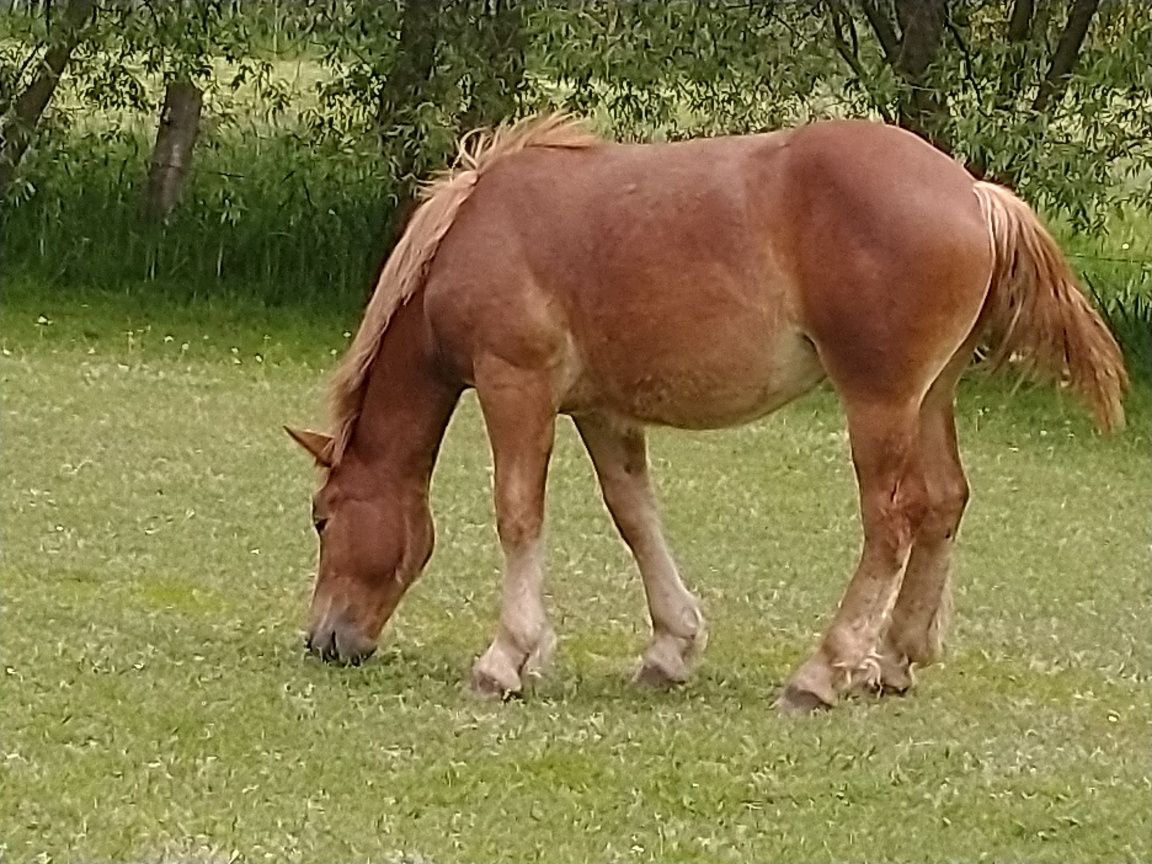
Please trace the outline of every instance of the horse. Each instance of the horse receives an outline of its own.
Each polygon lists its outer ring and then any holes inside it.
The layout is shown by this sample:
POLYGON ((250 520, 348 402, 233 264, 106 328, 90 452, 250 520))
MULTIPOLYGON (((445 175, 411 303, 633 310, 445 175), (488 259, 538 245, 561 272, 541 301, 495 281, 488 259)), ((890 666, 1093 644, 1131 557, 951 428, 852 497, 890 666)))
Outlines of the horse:
POLYGON ((959 456, 954 418, 954 388, 977 354, 992 368, 1006 363, 1081 396, 1105 432, 1121 426, 1127 375, 1117 343, 1081 291, 1056 243, 1031 208, 1005 187, 975 180, 961 165, 906 130, 865 120, 827 121, 761 134, 650 144, 614 144, 568 115, 547 115, 464 138, 454 167, 432 180, 380 274, 362 322, 332 381, 332 434, 285 428, 323 471, 312 514, 321 547, 305 647, 323 659, 356 665, 373 653, 381 630, 432 554, 434 534, 428 487, 445 428, 464 390, 476 391, 493 455, 496 529, 503 556, 500 616, 494 639, 472 667, 471 686, 478 694, 507 699, 544 667, 556 643, 542 600, 544 488, 558 415, 571 416, 592 461, 606 505, 640 572, 653 630, 635 677, 643 683, 672 686, 686 682, 707 635, 699 602, 682 580, 665 539, 648 471, 645 426, 716 429, 760 419, 827 380, 843 405, 859 493, 864 545, 847 590, 813 652, 789 677, 775 704, 785 714, 832 707, 850 689, 903 693, 914 684, 913 672, 939 659, 951 616, 950 560, 970 489, 959 456))

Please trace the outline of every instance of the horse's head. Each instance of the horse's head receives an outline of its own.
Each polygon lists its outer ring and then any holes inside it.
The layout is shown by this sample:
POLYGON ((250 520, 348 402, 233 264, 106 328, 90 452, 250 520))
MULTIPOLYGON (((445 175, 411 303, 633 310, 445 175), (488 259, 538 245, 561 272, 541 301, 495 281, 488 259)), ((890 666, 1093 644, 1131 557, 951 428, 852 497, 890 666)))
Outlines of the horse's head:
POLYGON ((379 635, 409 586, 416 580, 432 553, 433 527, 425 488, 395 481, 370 470, 354 456, 331 465, 331 440, 327 435, 285 428, 327 473, 323 484, 313 499, 312 517, 320 542, 319 564, 313 592, 306 646, 311 653, 330 661, 358 664, 374 652, 379 635))

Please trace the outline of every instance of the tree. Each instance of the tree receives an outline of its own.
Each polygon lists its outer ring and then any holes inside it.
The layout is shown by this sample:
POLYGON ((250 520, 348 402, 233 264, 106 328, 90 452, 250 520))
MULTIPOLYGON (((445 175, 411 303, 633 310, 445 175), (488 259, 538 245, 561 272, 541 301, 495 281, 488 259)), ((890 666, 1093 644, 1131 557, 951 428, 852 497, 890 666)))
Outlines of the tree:
POLYGON ((38 125, 76 48, 85 37, 87 25, 95 13, 95 0, 68 0, 61 16, 49 30, 45 45, 39 60, 29 64, 32 68, 29 80, 21 93, 9 104, 3 104, 0 119, 0 202, 6 198, 17 168, 34 137, 38 125))
POLYGON ((149 159, 148 178, 142 210, 152 221, 165 221, 177 205, 190 172, 195 143, 198 137, 205 94, 201 84, 211 77, 210 55, 217 46, 213 24, 219 22, 221 15, 220 4, 204 3, 199 15, 194 9, 191 15, 182 0, 153 0, 148 5, 148 18, 136 14, 133 21, 146 20, 150 26, 146 25, 141 38, 128 42, 147 57, 147 66, 161 71, 165 78, 165 90, 160 108, 154 145, 149 159))
MULTIPOLYGON (((860 8, 878 42, 885 60, 898 74, 902 84, 898 97, 897 119, 900 124, 947 150, 951 149, 948 106, 948 78, 939 74, 932 75, 931 67, 937 62, 946 32, 950 31, 961 51, 968 52, 968 42, 962 35, 947 0, 860 0, 860 8)), ((1100 0, 1072 0, 1068 8, 1067 21, 1032 104, 1032 111, 1043 112, 1064 93, 1091 23, 1099 8, 1100 0)), ((999 76, 1001 107, 1008 92, 1024 85, 1027 54, 1017 49, 1031 37, 1036 12, 1034 0, 1015 0, 1010 7, 1004 25, 1003 74, 999 76)), ((830 0, 827 4, 837 30, 847 12, 843 0, 830 0)), ((853 72, 860 76, 861 69, 842 51, 853 72)))
POLYGON ((254 81, 259 94, 273 105, 282 107, 282 96, 269 80, 271 65, 253 48, 253 15, 242 14, 234 0, 151 0, 105 4, 102 29, 96 36, 100 49, 76 70, 86 102, 95 107, 155 112, 156 132, 147 165, 148 180, 140 203, 143 214, 154 222, 167 220, 180 200, 191 172, 194 150, 200 135, 200 119, 209 98, 219 102, 228 91, 235 91, 242 83, 254 81), (152 82, 157 77, 164 83, 163 94, 157 106, 152 82), (229 62, 232 71, 223 76, 215 65, 220 58, 229 62))
POLYGON ((417 182, 441 164, 452 146, 438 61, 444 20, 441 0, 395 0, 391 2, 334 4, 313 19, 310 28, 330 77, 318 86, 319 105, 303 114, 314 141, 349 153, 380 170, 380 187, 384 205, 382 229, 389 245, 410 211, 417 182))
MULTIPOLYGON (((395 130, 404 128, 412 122, 412 115, 431 94, 429 87, 436 59, 442 0, 408 0, 404 4, 398 44, 392 61, 379 90, 377 116, 377 125, 383 148, 386 152, 396 139, 395 130)), ((406 157, 399 167, 406 175, 416 160, 406 157)))
POLYGON ((824 0, 830 35, 863 106, 900 123, 965 161, 975 173, 1007 182, 1085 222, 1099 219, 1100 203, 1115 195, 1117 170, 1129 171, 1151 159, 1144 144, 1152 130, 1152 114, 1145 98, 1150 86, 1148 56, 1152 46, 1152 19, 1139 4, 1093 0, 1036 3, 1032 0, 978 0, 962 3, 945 0, 824 0), (857 32, 871 32, 871 42, 857 32))
MULTIPOLYGON (((1042 112, 1063 95, 1074 68, 1090 25, 1099 8, 1099 0, 1074 0, 1069 11, 1067 22, 1053 55, 1047 73, 1039 86, 1032 106, 1035 111, 1042 112)), ((1016 6, 1025 7, 1019 10, 1013 9, 1013 19, 1021 18, 1020 23, 1028 22, 1031 3, 1017 2, 1016 6)), ((1008 23, 1011 30, 1013 21, 1008 23)))
POLYGON ((886 60, 899 75, 903 83, 898 101, 897 115, 899 124, 913 131, 945 150, 950 149, 947 137, 947 108, 944 95, 930 78, 929 71, 939 54, 948 13, 947 0, 895 0, 895 13, 899 26, 899 33, 886 13, 872 0, 862 0, 864 12, 879 42, 886 60))
POLYGON ((194 146, 198 136, 204 93, 196 84, 186 78, 170 80, 166 85, 154 147, 150 159, 147 189, 144 204, 144 214, 156 221, 162 221, 171 214, 180 198, 190 170, 194 146))
POLYGON ((633 2, 604 3, 590 2, 546 3, 530 11, 528 62, 536 92, 528 94, 529 100, 566 107, 576 112, 595 115, 619 137, 644 139, 765 130, 794 121, 825 95, 821 91, 834 67, 820 7, 810 3, 772 2, 733 3, 728 0, 680 0, 659 3, 633 2))
POLYGON ((394 58, 381 86, 378 103, 377 126, 382 148, 393 169, 394 206, 386 228, 386 242, 389 249, 398 238, 413 208, 415 188, 419 178, 420 150, 421 106, 433 100, 432 77, 435 66, 440 30, 441 0, 407 0, 404 5, 399 41, 394 58))
POLYGON ((334 75, 320 90, 321 108, 310 116, 314 133, 340 140, 346 148, 362 150, 366 130, 374 134, 386 178, 391 215, 384 232, 389 241, 397 236, 414 203, 417 183, 449 159, 460 132, 482 125, 493 125, 518 114, 525 67, 526 38, 524 28, 525 0, 407 0, 397 3, 361 4, 331 12, 340 19, 320 17, 313 28, 324 48, 324 61, 334 75))
POLYGON ((483 126, 490 126, 517 115, 524 81, 526 42, 524 27, 524 3, 516 0, 480 0, 475 11, 474 26, 462 31, 474 34, 476 39, 475 56, 469 76, 471 85, 466 109, 459 124, 464 131, 483 126))

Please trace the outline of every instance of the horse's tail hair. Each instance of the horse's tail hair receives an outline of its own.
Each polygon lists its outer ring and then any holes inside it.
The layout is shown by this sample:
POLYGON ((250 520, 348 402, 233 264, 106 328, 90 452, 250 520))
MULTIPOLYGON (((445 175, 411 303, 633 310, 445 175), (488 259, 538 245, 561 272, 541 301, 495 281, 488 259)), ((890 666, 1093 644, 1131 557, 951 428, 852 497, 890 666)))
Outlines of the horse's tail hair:
POLYGON ((985 362, 994 369, 1010 360, 1029 377, 1068 386, 1090 408, 1101 431, 1121 429, 1124 419, 1122 397, 1129 383, 1122 352, 1106 325, 1081 290, 1064 256, 1033 210, 1007 188, 986 182, 977 182, 974 189, 990 233, 994 259, 990 288, 983 315, 988 351, 985 362))

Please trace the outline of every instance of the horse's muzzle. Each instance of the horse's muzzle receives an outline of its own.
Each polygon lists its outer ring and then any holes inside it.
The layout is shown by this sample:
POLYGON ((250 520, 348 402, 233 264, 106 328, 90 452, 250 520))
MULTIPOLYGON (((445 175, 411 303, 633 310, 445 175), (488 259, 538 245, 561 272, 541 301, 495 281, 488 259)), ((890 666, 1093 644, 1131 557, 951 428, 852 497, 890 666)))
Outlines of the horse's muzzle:
POLYGON ((367 639, 346 626, 329 627, 321 626, 309 634, 305 640, 305 648, 311 654, 327 662, 342 665, 358 666, 372 656, 376 649, 375 641, 367 639))

